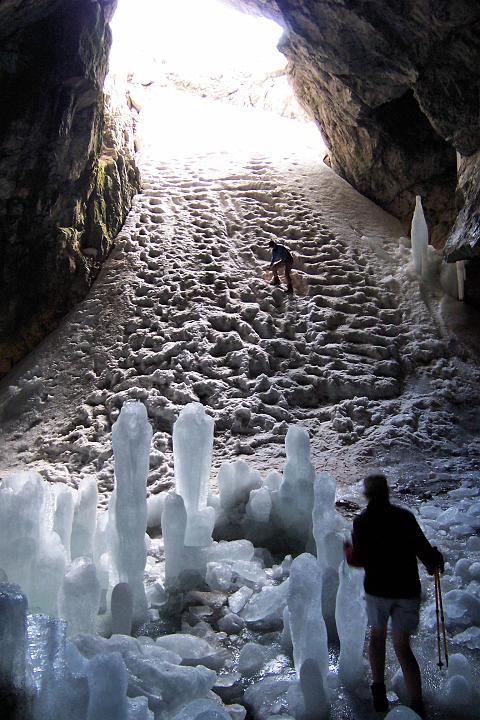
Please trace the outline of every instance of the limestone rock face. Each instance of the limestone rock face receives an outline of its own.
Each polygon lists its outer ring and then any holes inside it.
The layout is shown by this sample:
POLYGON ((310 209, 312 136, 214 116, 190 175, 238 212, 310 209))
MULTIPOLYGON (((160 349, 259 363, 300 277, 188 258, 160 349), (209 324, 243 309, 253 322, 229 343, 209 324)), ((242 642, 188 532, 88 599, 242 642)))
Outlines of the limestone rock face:
POLYGON ((103 86, 107 70, 111 33, 106 21, 117 3, 85 0, 6 0, 0 4, 0 86, 2 101, 0 120, 0 231, 2 259, 0 274, 0 372, 4 372, 37 342, 90 286, 124 219, 133 193, 138 187, 138 178, 128 146, 130 139, 121 127, 120 147, 113 142, 115 117, 105 115, 103 86))
MULTIPOLYGON (((290 76, 297 96, 319 125, 329 148, 331 167, 361 192, 401 219, 408 229, 417 193, 421 194, 433 244, 440 248, 444 243, 457 213, 455 190, 457 170, 456 151, 466 159, 480 149, 479 95, 480 41, 480 4, 471 0, 391 0, 308 0, 227 0, 248 12, 253 9, 277 20, 286 28, 280 48, 289 59, 290 76)), ((480 253, 478 241, 470 239, 472 203, 467 192, 463 213, 456 224, 452 238, 447 247, 447 258, 453 246, 465 257, 480 253)), ((468 176, 473 177, 478 167, 478 158, 468 162, 468 176)), ((473 187, 474 183, 464 179, 463 185, 473 187)))
POLYGON ((461 204, 461 208, 445 248, 445 253, 449 260, 470 259, 480 255, 480 150, 468 157, 459 158, 458 183, 458 199, 461 204))
POLYGON ((466 268, 465 299, 470 303, 480 308, 480 150, 470 156, 459 158, 458 185, 457 199, 461 207, 444 250, 447 260, 452 261, 463 259, 467 259, 466 268))

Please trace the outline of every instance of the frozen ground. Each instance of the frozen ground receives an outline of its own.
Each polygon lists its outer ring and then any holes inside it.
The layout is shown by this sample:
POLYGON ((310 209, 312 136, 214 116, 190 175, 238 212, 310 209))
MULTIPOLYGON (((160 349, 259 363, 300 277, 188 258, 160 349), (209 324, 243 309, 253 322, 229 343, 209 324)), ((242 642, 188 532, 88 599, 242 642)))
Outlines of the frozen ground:
POLYGON ((315 127, 264 114, 214 106, 191 96, 164 92, 147 99, 141 127, 143 188, 91 293, 38 348, 5 379, 0 388, 2 472, 33 465, 49 479, 77 486, 80 476, 95 473, 102 493, 112 488, 111 426, 125 398, 142 399, 155 428, 149 485, 154 492, 166 487, 172 478, 171 427, 182 405, 200 399, 215 419, 215 465, 220 459, 246 456, 260 469, 280 467, 287 424, 300 422, 309 428, 317 468, 333 470, 347 495, 367 464, 386 463, 394 481, 417 492, 429 492, 446 479, 458 481, 465 470, 478 469, 479 370, 475 360, 475 328, 462 305, 422 284, 412 272, 399 224, 322 165, 323 147, 315 127), (272 238, 288 244, 295 254, 296 268, 308 278, 308 296, 291 298, 263 283, 262 272, 269 259, 268 242, 272 238), (167 115, 174 101, 179 103, 180 115, 167 115))
MULTIPOLYGON (((89 296, 65 318, 60 327, 3 381, 0 387, 1 477, 19 469, 34 468, 49 480, 77 487, 81 477, 96 477, 103 507, 113 486, 112 425, 125 399, 143 400, 154 430, 148 486, 153 494, 170 487, 173 478, 171 430, 181 408, 190 401, 201 401, 215 421, 214 470, 224 460, 245 459, 262 473, 284 467, 284 437, 290 424, 301 423, 310 431, 313 461, 318 471, 331 470, 338 480, 338 507, 349 513, 359 501, 358 482, 367 467, 385 465, 396 491, 421 511, 423 525, 448 558, 445 590, 468 594, 450 596, 448 621, 451 652, 463 652, 478 673, 479 579, 478 509, 480 389, 478 329, 467 308, 441 292, 434 270, 421 284, 410 266, 410 252, 399 223, 353 190, 321 163, 324 151, 315 128, 257 113, 211 106, 201 100, 178 95, 181 116, 167 115, 175 94, 166 92, 147 98, 141 127, 143 188, 107 262, 89 296), (308 279, 308 295, 290 297, 264 283, 261 273, 269 261, 268 240, 284 241, 295 254, 297 271, 308 279)), ((249 639, 269 646, 267 662, 255 677, 289 678, 293 671, 274 635, 250 633, 222 640, 198 620, 208 614, 210 598, 194 598, 206 611, 185 609, 184 629, 226 647, 237 668, 239 651, 249 639)), ((435 718, 468 717, 469 708, 447 697, 435 664, 431 609, 425 608, 418 644, 435 718)), ((352 716, 350 698, 339 690, 332 715, 335 720, 352 716)), ((356 701, 354 713, 357 719, 369 715, 369 704, 356 701)), ((431 581, 426 580, 428 600, 432 601, 431 581)), ((228 679, 220 695, 229 696, 228 679)))

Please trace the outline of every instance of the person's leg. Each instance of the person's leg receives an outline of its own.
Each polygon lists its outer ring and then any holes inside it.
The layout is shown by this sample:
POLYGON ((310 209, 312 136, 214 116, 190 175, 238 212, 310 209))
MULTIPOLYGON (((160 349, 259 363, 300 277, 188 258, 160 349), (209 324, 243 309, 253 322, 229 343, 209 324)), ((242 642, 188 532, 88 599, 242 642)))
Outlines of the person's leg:
POLYGON ((380 628, 371 628, 368 649, 369 660, 371 669, 373 683, 384 683, 385 663, 386 648, 387 626, 380 628))
POLYGON ((276 286, 280 285, 282 283, 281 282, 278 275, 278 271, 280 267, 281 267, 283 263, 281 262, 276 262, 272 267, 273 277, 272 284, 276 286))
POLYGON ((392 633, 393 646, 400 665, 402 670, 405 685, 410 701, 410 705, 413 710, 423 718, 424 712, 421 677, 419 666, 410 645, 410 637, 409 633, 394 630, 392 633))
POLYGON ((292 281, 291 272, 290 272, 293 265, 293 261, 285 261, 285 275, 287 283, 287 291, 289 292, 293 292, 293 285, 292 281))
POLYGON ((372 676, 371 690, 374 709, 378 712, 386 712, 390 708, 386 694, 386 688, 384 679, 385 665, 387 626, 380 628, 371 628, 369 641, 368 652, 372 676))
POLYGON ((392 638, 394 649, 402 670, 405 685, 410 701, 411 708, 421 716, 426 717, 423 704, 421 675, 417 660, 411 648, 410 641, 411 634, 417 629, 419 621, 420 597, 397 600, 392 612, 392 638))
POLYGON ((384 679, 385 667, 386 643, 390 604, 390 600, 366 594, 366 607, 369 625, 370 625, 370 634, 368 648, 368 653, 372 677, 371 691, 375 711, 386 712, 389 708, 384 679))

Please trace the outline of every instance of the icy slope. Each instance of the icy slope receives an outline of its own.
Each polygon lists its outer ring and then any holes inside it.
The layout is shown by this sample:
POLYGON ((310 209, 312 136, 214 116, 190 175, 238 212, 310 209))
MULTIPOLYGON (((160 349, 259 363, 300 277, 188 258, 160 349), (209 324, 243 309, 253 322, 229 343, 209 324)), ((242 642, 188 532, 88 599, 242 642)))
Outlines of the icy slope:
POLYGON ((215 467, 224 459, 247 455, 260 470, 280 467, 287 424, 302 422, 311 432, 313 457, 319 469, 333 469, 339 482, 357 480, 365 463, 401 463, 395 477, 402 479, 409 462, 421 457, 420 474, 434 482, 445 469, 452 471, 475 466, 479 446, 474 433, 480 374, 467 355, 440 327, 439 297, 417 279, 407 265, 410 258, 399 223, 354 191, 320 162, 324 151, 314 128, 252 111, 239 111, 180 96, 182 114, 176 118, 167 115, 164 94, 140 127, 143 138, 142 154, 143 188, 89 297, 67 316, 61 326, 2 383, 0 395, 2 470, 32 465, 50 479, 77 485, 80 476, 95 474, 101 493, 112 488, 111 426, 126 398, 144 401, 154 428, 149 485, 154 491, 168 486, 172 477, 171 428, 183 404, 200 399, 215 420, 215 467), (268 240, 284 241, 296 255, 296 269, 308 278, 308 296, 289 298, 282 290, 266 286, 261 273, 269 261, 268 240))

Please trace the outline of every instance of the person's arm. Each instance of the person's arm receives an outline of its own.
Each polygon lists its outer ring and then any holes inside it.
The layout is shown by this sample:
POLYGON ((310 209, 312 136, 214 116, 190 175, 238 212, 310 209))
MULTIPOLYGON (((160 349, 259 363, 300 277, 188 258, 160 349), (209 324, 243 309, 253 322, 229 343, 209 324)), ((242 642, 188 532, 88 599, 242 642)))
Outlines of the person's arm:
POLYGON ((359 568, 364 567, 364 563, 362 549, 361 533, 356 525, 354 520, 352 532, 352 542, 344 541, 344 554, 348 565, 359 568))
POLYGON ((438 569, 442 574, 444 571, 444 559, 442 554, 436 547, 432 546, 425 536, 416 519, 413 517, 415 537, 415 550, 417 556, 426 568, 428 574, 433 575, 438 569))

